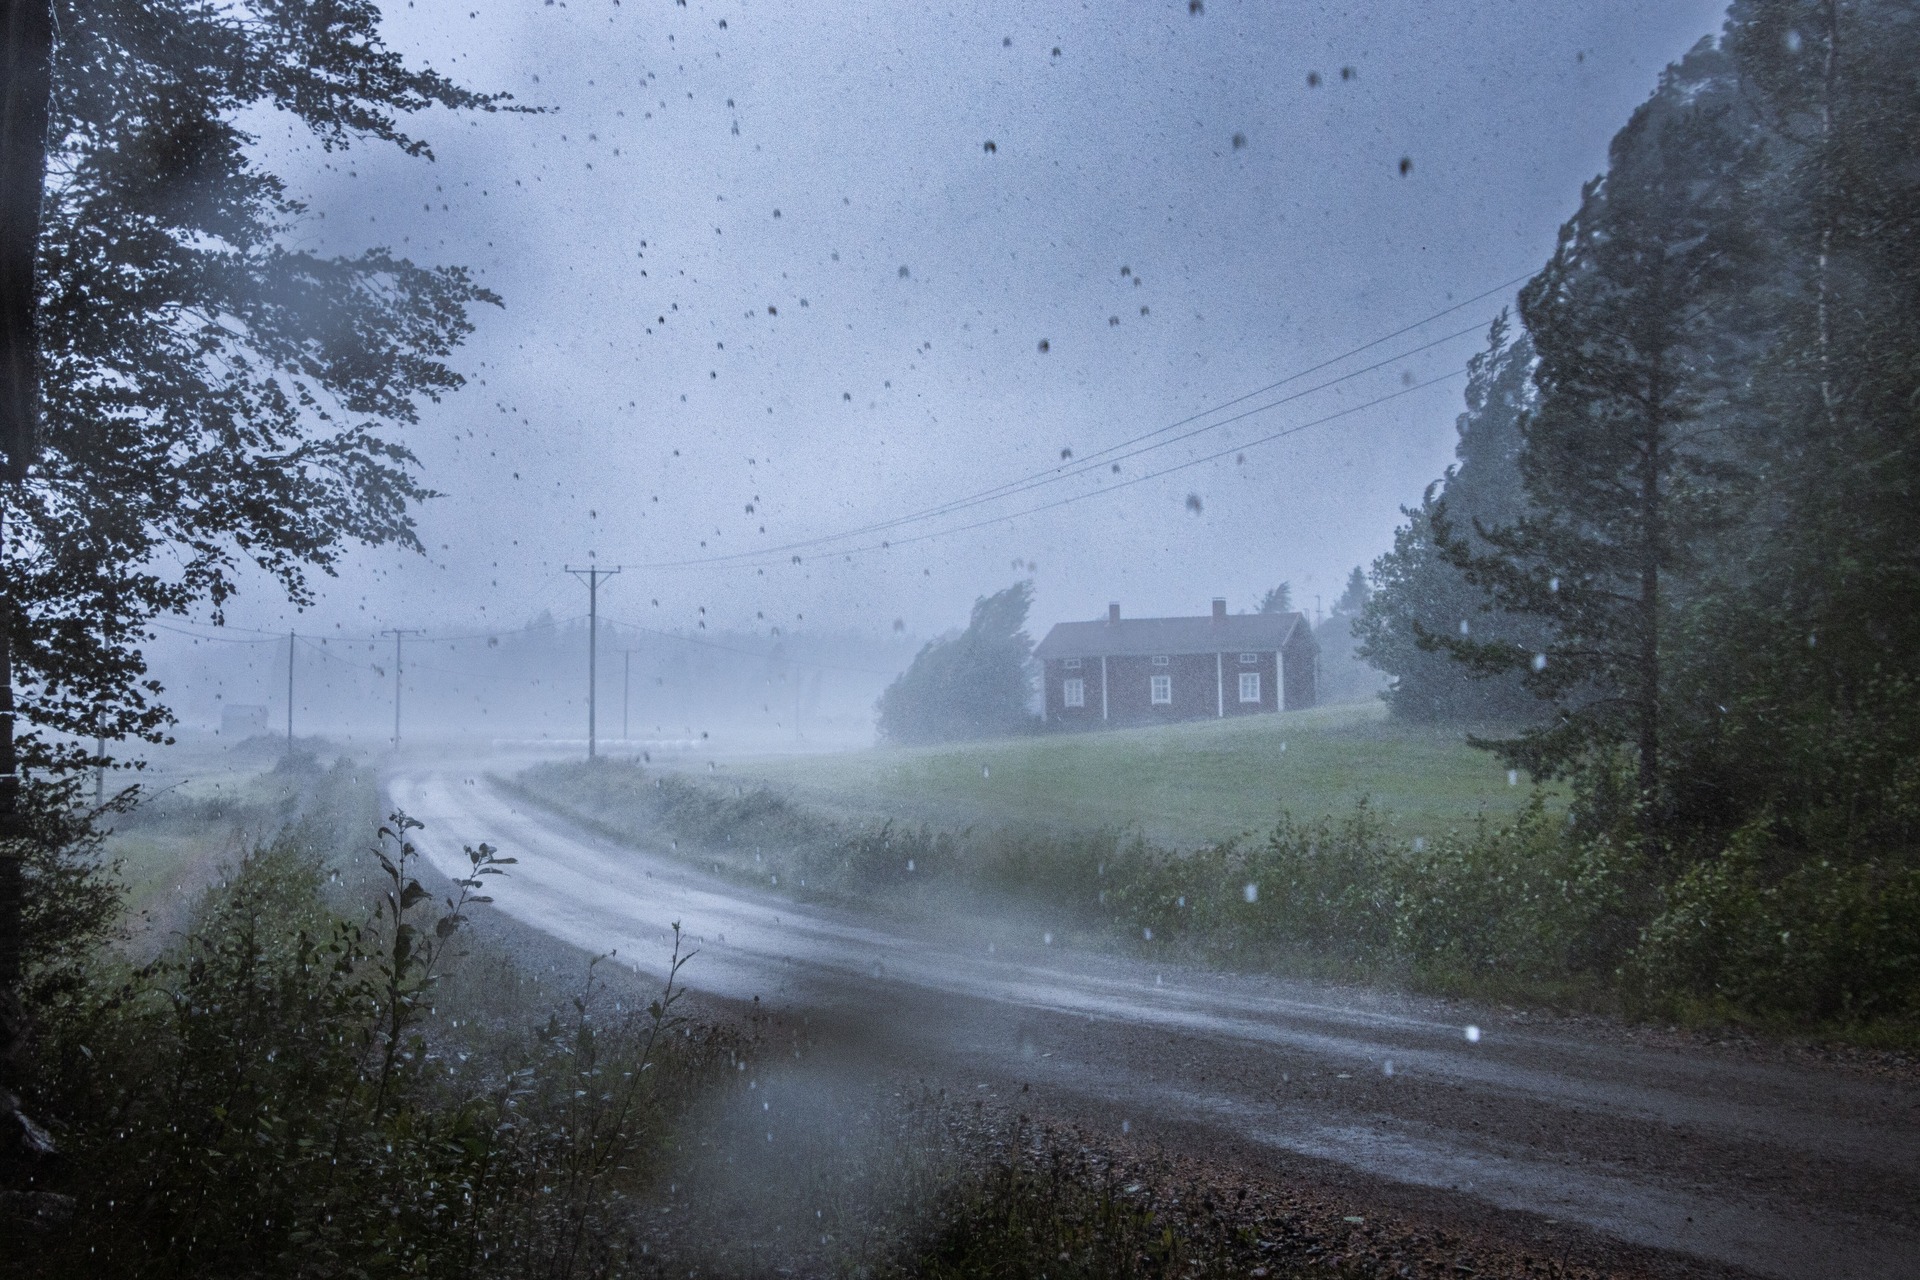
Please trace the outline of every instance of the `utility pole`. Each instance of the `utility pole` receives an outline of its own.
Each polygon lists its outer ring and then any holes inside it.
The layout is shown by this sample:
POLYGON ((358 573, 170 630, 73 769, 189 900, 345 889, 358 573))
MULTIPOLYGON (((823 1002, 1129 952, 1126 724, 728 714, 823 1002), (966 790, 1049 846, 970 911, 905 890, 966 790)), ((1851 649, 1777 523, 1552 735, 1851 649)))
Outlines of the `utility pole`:
POLYGON ((622 742, 630 741, 629 721, 631 674, 631 656, 633 649, 623 650, 623 691, 622 714, 622 742))
POLYGON ((395 642, 394 727, 392 742, 395 751, 399 748, 401 737, 401 726, 402 686, 401 682, 403 653, 402 646, 403 637, 407 635, 421 635, 425 633, 418 629, 390 629, 380 633, 384 635, 392 635, 395 642))
POLYGON ((596 755, 597 636, 597 590, 601 579, 618 575, 621 571, 621 565, 608 568, 593 566, 578 568, 566 565, 563 570, 588 584, 590 596, 588 731, 588 759, 593 759, 596 755))
POLYGON ((294 700, 295 646, 297 638, 295 632, 289 629, 289 649, 287 675, 287 757, 290 762, 294 752, 294 700))

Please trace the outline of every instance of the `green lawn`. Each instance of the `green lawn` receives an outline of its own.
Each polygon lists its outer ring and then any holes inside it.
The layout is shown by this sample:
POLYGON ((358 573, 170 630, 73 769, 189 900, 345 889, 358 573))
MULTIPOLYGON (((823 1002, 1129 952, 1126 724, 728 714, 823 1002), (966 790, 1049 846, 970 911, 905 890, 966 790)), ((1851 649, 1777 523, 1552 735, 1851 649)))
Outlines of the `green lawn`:
POLYGON ((1268 826, 1282 810, 1306 819, 1344 810, 1366 795, 1408 835, 1436 833, 1468 822, 1481 811, 1500 816, 1518 809, 1529 792, 1524 778, 1514 787, 1497 759, 1466 744, 1460 731, 1391 724, 1380 705, 1359 704, 1243 719, 912 749, 876 749, 848 754, 740 759, 725 769, 737 782, 764 781, 806 804, 857 818, 890 818, 953 827, 976 823, 1067 828, 1134 824, 1153 839, 1190 845, 1268 826))

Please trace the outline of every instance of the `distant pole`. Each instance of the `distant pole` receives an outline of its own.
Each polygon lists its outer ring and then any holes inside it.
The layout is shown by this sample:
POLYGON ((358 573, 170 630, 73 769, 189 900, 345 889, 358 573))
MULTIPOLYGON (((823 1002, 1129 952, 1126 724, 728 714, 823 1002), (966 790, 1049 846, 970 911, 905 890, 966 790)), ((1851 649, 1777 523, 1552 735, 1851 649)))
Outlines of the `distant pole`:
POLYGON ((597 665, 597 589, 601 579, 617 575, 622 571, 620 565, 609 568, 594 566, 579 568, 565 566, 564 571, 587 583, 590 594, 588 732, 588 759, 596 757, 597 665))
POLYGON ((400 744, 401 738, 402 683, 403 659, 402 641, 405 635, 421 635, 425 633, 418 629, 390 629, 380 634, 393 636, 395 643, 394 726, 392 744, 396 752, 400 744))
POLYGON ((622 742, 630 741, 629 718, 630 705, 631 665, 630 661, 632 649, 623 650, 623 691, 622 714, 622 742))
POLYGON ((289 630, 289 650, 287 676, 287 755, 290 760, 294 751, 294 686, 295 664, 294 656, 296 639, 295 631, 289 630))

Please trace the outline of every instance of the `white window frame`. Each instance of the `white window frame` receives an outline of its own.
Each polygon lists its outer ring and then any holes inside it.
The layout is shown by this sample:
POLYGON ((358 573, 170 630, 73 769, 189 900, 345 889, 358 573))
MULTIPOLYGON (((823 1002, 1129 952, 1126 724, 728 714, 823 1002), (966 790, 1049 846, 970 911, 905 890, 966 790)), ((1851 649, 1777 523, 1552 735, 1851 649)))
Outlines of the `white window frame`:
POLYGON ((1239 677, 1239 702, 1243 704, 1257 704, 1262 701, 1261 690, 1261 675, 1257 672, 1240 672, 1239 677))
POLYGON ((1063 706, 1069 708, 1085 708, 1085 680, 1077 677, 1064 680, 1062 686, 1063 706))
POLYGON ((1063 660, 1063 668, 1071 670, 1078 670, 1082 668, 1082 658, 1067 658, 1063 660))
POLYGON ((1164 675, 1154 675, 1150 677, 1150 700, 1152 705, 1171 705, 1173 700, 1170 674, 1164 675))
POLYGON ((1258 663, 1260 656, 1256 653, 1246 653, 1244 652, 1239 655, 1239 663, 1242 665, 1254 665, 1258 663))
POLYGON ((1169 656, 1163 655, 1156 655, 1151 658, 1151 664, 1155 666, 1168 666, 1170 662, 1169 656))

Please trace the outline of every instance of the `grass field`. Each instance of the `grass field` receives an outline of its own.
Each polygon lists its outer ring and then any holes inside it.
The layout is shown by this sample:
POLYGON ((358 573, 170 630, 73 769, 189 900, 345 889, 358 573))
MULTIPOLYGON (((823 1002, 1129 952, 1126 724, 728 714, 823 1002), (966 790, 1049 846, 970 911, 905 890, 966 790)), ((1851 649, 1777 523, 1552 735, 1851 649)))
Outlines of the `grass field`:
POLYGON ((1162 843, 1190 845, 1269 827, 1283 810, 1306 819, 1347 810, 1364 794, 1407 835, 1437 834, 1466 823, 1483 810, 1496 818, 1518 811, 1529 791, 1524 777, 1516 787, 1495 758, 1466 744, 1460 729, 1432 729, 1389 722, 1378 704, 1358 704, 1254 718, 911 749, 885 748, 845 754, 742 759, 727 764, 723 778, 772 785, 801 803, 856 820, 892 819, 952 828, 978 824, 1064 829, 1130 825, 1162 843))

